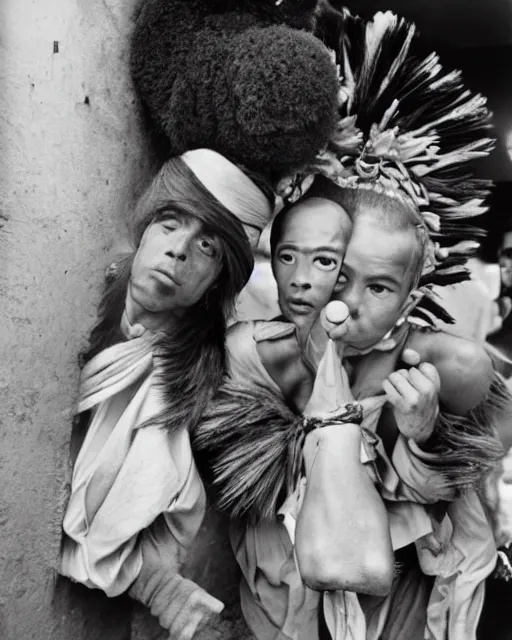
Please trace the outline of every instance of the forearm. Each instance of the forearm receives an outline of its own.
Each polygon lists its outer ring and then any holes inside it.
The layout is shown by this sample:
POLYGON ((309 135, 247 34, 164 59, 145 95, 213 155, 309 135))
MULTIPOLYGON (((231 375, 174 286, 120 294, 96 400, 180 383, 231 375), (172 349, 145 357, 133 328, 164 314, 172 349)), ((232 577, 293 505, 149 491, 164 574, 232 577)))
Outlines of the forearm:
POLYGON ((169 533, 163 518, 159 518, 155 523, 141 534, 139 541, 142 554, 142 566, 138 577, 132 585, 129 591, 130 596, 144 604, 159 621, 162 627, 169 630, 171 640, 190 640, 198 630, 208 624, 223 608, 223 604, 196 584, 180 575, 179 571, 181 567, 183 553, 177 542, 169 533))
POLYGON ((307 473, 307 486, 303 504, 297 521, 296 538, 296 554, 303 580, 308 586, 320 590, 341 589, 370 594, 386 594, 390 588, 393 570, 393 561, 387 516, 384 505, 360 460, 361 435, 359 427, 353 423, 340 426, 325 427, 307 437, 318 437, 318 443, 307 473))
POLYGON ((509 430, 512 419, 512 398, 500 377, 495 374, 486 395, 476 407, 463 416, 452 414, 443 406, 437 418, 432 436, 425 442, 418 446, 405 446, 403 442, 398 441, 393 454, 393 464, 404 482, 422 493, 432 493, 426 501, 430 503, 437 494, 438 499, 448 499, 440 495, 447 492, 452 494, 451 500, 461 490, 478 485, 483 478, 498 465, 504 453, 504 445, 510 444, 509 430), (411 481, 415 474, 410 471, 417 468, 425 468, 425 473, 416 473, 416 482, 411 481), (427 476, 431 476, 429 481, 424 480, 427 476), (415 463, 419 459, 420 465, 415 463))

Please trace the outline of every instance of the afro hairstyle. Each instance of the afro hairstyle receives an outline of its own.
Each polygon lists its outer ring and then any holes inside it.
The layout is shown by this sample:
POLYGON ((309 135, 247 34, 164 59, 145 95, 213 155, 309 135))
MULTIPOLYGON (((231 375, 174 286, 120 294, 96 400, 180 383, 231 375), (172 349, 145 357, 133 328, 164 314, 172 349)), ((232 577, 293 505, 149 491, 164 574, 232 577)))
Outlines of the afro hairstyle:
POLYGON ((170 157, 194 148, 211 148, 249 170, 262 174, 274 184, 281 178, 294 172, 311 160, 327 142, 336 125, 338 90, 339 86, 336 67, 328 50, 312 33, 317 0, 161 0, 145 0, 136 19, 131 51, 131 67, 133 79, 154 131, 166 141, 166 152, 170 157))

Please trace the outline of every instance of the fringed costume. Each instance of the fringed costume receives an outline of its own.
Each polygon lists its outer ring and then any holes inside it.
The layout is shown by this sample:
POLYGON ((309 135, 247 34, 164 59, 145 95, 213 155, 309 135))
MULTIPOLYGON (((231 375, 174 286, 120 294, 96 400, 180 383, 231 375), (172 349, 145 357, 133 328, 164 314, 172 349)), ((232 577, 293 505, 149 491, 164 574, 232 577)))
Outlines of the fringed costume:
POLYGON ((499 424, 511 419, 511 398, 498 374, 494 376, 485 400, 463 417, 441 411, 434 433, 424 449, 399 435, 390 453, 377 433, 385 402, 381 382, 394 370, 409 336, 415 331, 435 331, 436 318, 452 323, 432 289, 432 285, 453 284, 469 277, 465 262, 476 251, 481 232, 465 221, 486 211, 485 202, 489 182, 474 179, 464 167, 468 161, 487 155, 495 144, 489 135, 490 117, 483 98, 464 89, 459 72, 445 72, 435 53, 423 58, 417 53, 414 26, 388 12, 378 14, 368 23, 346 13, 331 14, 328 36, 340 67, 342 103, 337 133, 315 163, 289 181, 286 195, 290 203, 299 199, 310 187, 316 174, 322 174, 344 189, 368 189, 405 201, 421 214, 423 231, 428 235, 428 252, 414 302, 397 324, 392 347, 372 352, 371 376, 354 385, 354 395, 363 407, 361 459, 386 503, 394 552, 415 548, 416 568, 398 564, 391 594, 383 599, 344 592, 316 592, 303 585, 296 563, 293 544, 295 519, 300 509, 304 483, 296 457, 303 439, 303 418, 278 405, 283 396, 260 362, 256 349, 257 340, 277 340, 295 330, 284 323, 244 323, 231 329, 228 339, 231 380, 222 389, 191 439, 201 468, 211 477, 219 507, 234 516, 231 541, 243 574, 241 593, 244 616, 258 640, 316 640, 326 628, 332 640, 412 640, 474 640, 485 593, 485 580, 495 568, 497 553, 493 533, 478 493, 480 481, 500 462, 503 452, 496 435, 499 424), (239 404, 239 421, 232 413, 239 404))
MULTIPOLYGON (((283 395, 262 364, 255 348, 259 340, 278 340, 296 331, 294 325, 284 322, 248 322, 233 326, 228 334, 230 382, 224 384, 191 440, 199 468, 209 476, 218 507, 233 517, 231 535, 234 551, 242 571, 241 599, 245 618, 258 639, 274 638, 278 627, 282 638, 297 640, 318 638, 318 605, 322 601, 326 625, 334 640, 389 637, 381 633, 397 621, 389 608, 410 576, 398 572, 390 597, 381 599, 364 596, 358 600, 341 592, 321 594, 306 587, 300 579, 293 552, 293 530, 303 494, 298 457, 304 437, 303 418, 287 408, 283 395)), ((356 396, 363 408, 361 459, 386 502, 393 547, 396 552, 414 543, 423 575, 435 577, 433 585, 425 578, 416 576, 414 586, 422 595, 415 609, 410 609, 406 625, 395 638, 411 638, 410 632, 428 624, 429 638, 442 639, 450 628, 450 638, 466 638, 475 633, 484 593, 483 581, 497 562, 494 540, 474 486, 502 455, 499 443, 488 437, 509 406, 509 396, 503 396, 499 380, 494 383, 485 404, 464 418, 453 418, 466 424, 463 432, 449 430, 451 416, 441 415, 439 434, 428 453, 400 434, 389 456, 376 430, 387 398, 374 389, 395 369, 402 348, 395 348, 372 360, 372 379, 365 387, 364 378, 356 396), (460 450, 470 453, 463 434, 468 431, 478 434, 470 467, 460 450), (496 447, 481 454, 478 437, 496 447), (464 590, 459 590, 458 573, 463 574, 464 590), (437 503, 450 505, 439 510, 437 503)))

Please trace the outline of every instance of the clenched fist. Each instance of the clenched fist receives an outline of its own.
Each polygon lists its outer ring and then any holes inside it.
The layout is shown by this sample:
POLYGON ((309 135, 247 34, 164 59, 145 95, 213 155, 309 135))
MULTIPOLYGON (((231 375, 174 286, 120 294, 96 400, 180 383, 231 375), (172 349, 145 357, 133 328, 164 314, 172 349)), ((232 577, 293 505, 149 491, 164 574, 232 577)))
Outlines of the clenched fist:
POLYGON ((399 430, 406 438, 410 438, 420 445, 428 440, 432 434, 439 411, 439 404, 438 397, 440 386, 440 379, 436 368, 430 363, 419 363, 419 356, 411 350, 404 350, 403 359, 409 364, 416 364, 409 369, 401 369, 390 374, 382 384, 388 400, 393 408, 393 413, 399 430))

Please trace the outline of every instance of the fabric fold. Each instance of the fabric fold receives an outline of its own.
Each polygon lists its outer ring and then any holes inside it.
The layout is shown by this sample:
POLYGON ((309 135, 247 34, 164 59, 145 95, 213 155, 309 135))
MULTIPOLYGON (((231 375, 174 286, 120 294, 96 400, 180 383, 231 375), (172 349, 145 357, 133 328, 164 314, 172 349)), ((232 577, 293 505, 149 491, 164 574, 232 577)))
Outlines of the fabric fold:
POLYGON ((100 588, 110 597, 126 592, 139 574, 143 561, 138 536, 160 516, 167 531, 167 544, 179 550, 180 561, 184 560, 186 550, 199 530, 205 511, 205 492, 193 460, 188 432, 183 429, 170 434, 160 427, 141 426, 163 411, 164 405, 153 364, 151 351, 154 335, 145 335, 104 350, 89 362, 83 370, 81 383, 80 410, 92 409, 92 419, 73 471, 71 495, 63 522, 65 535, 60 568, 62 574, 91 588, 100 588))

